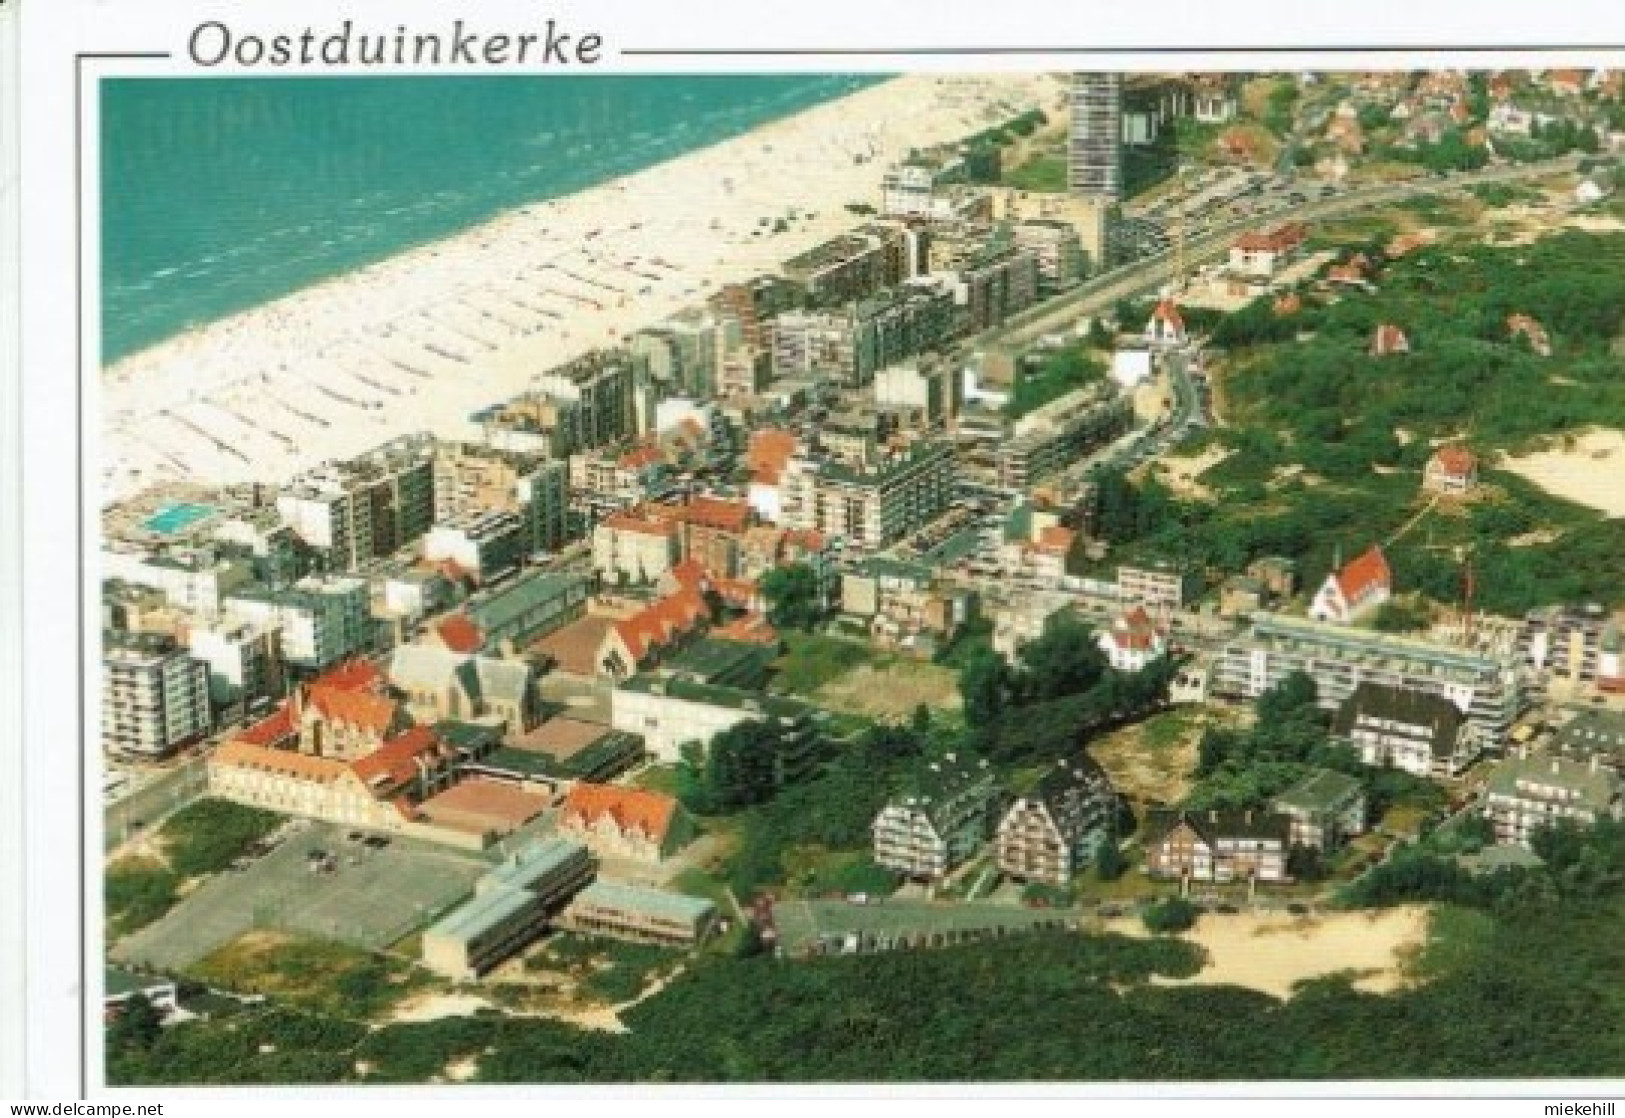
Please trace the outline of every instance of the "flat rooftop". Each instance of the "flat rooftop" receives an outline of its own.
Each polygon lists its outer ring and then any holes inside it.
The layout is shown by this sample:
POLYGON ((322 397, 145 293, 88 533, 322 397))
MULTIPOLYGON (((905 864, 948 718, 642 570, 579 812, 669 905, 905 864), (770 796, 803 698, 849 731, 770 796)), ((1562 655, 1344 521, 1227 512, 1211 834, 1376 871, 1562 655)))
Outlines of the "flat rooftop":
POLYGON ((617 911, 677 922, 694 923, 714 913, 716 906, 709 900, 621 882, 599 880, 586 887, 575 899, 573 907, 617 911))

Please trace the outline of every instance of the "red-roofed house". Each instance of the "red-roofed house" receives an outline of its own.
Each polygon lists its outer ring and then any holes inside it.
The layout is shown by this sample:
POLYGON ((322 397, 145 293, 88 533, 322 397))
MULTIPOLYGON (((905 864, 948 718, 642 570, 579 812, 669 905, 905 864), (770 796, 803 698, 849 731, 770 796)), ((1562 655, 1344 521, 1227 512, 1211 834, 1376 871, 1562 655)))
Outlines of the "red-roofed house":
POLYGON ((657 600, 631 616, 612 622, 605 633, 596 658, 599 671, 614 678, 626 678, 702 633, 708 628, 711 618, 710 604, 699 590, 684 585, 675 592, 657 600))
POLYGON ((1375 286, 1371 277, 1370 263, 1364 255, 1360 254, 1343 264, 1335 265, 1328 269, 1326 279, 1327 285, 1358 287, 1364 289, 1369 289, 1375 286))
POLYGON ((1375 545, 1328 577, 1310 605, 1309 616, 1315 620, 1348 624, 1380 606, 1392 597, 1392 571, 1379 545, 1375 545))
POLYGON ((1578 96, 1584 92, 1587 87, 1590 76, 1587 71, 1578 69, 1557 69, 1549 72, 1546 76, 1547 85, 1554 92, 1567 96, 1578 96))
POLYGON ((1137 671, 1166 651, 1166 641, 1144 606, 1136 606, 1115 618, 1110 629, 1100 635, 1098 642, 1113 668, 1122 671, 1137 671))
POLYGON ((1539 322, 1527 314, 1516 313, 1509 316, 1506 323, 1510 337, 1514 339, 1521 338, 1525 339, 1536 354, 1543 357, 1549 357, 1553 351, 1548 333, 1539 322))
POLYGON ((1467 494, 1476 483, 1478 463, 1475 455, 1465 447, 1447 446, 1438 449, 1431 457, 1424 469, 1423 490, 1450 496, 1461 496, 1467 494))
POLYGON ((1279 317, 1287 317, 1298 313, 1302 308, 1302 299, 1296 292, 1288 292, 1276 298, 1272 307, 1273 314, 1279 317))
POLYGON ((1379 357, 1410 352, 1410 342, 1404 331, 1399 326, 1384 323, 1378 326, 1374 332, 1368 351, 1371 356, 1379 357))
POLYGON ((558 824, 559 832, 579 839, 600 856, 629 858, 658 864, 694 838, 693 822, 674 798, 644 789, 577 782, 565 798, 558 824))
POLYGON ((428 643, 437 644, 449 651, 469 655, 480 652, 485 646, 484 636, 476 624, 464 614, 454 613, 446 616, 430 626, 428 632, 428 643))
POLYGON ((1187 340, 1185 324, 1176 304, 1170 299, 1162 299, 1156 306, 1144 330, 1144 339, 1148 345, 1168 347, 1184 345, 1187 340))
POLYGON ((1293 221, 1266 232, 1250 231, 1237 238, 1230 249, 1229 262, 1231 269, 1247 275, 1263 278, 1272 277, 1279 267, 1290 260, 1302 246, 1307 236, 1307 226, 1293 221))

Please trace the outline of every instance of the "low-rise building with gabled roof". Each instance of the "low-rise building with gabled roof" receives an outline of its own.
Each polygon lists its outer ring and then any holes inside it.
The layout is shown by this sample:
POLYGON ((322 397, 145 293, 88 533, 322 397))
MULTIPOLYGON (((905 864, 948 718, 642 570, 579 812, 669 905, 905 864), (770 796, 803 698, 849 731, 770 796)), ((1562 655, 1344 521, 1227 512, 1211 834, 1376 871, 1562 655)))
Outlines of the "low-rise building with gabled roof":
POLYGON ((1380 546, 1375 545, 1329 575, 1309 607, 1309 616, 1315 620, 1346 625, 1375 610, 1392 597, 1392 571, 1380 546))
POLYGON ((1363 833, 1366 829, 1367 797, 1359 781, 1345 774, 1325 769, 1317 769, 1272 800, 1270 810, 1290 820, 1289 844, 1330 852, 1352 836, 1363 833))
POLYGON ((639 861, 659 863, 692 840, 696 836, 693 821, 675 798, 649 790, 581 781, 575 784, 566 796, 558 823, 560 832, 579 839, 601 856, 629 858, 639 861))

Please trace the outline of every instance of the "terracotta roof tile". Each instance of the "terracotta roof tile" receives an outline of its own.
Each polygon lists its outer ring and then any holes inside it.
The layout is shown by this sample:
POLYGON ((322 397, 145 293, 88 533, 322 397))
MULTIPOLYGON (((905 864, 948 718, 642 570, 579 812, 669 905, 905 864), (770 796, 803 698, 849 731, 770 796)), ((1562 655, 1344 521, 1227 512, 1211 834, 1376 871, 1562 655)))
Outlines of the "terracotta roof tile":
POLYGON ((399 714, 399 706, 396 701, 380 694, 339 689, 313 682, 306 692, 306 702, 327 719, 381 734, 387 732, 395 723, 399 714))
POLYGON ((394 737, 369 754, 351 763, 350 767, 361 780, 371 788, 381 784, 393 788, 409 781, 418 774, 417 759, 421 757, 439 758, 445 748, 433 731, 425 726, 416 726, 394 737))
POLYGON ((286 702, 273 713, 243 730, 234 737, 235 741, 255 746, 268 747, 277 745, 295 736, 296 732, 290 706, 286 702))
POLYGON ((619 531, 627 531, 670 538, 677 534, 677 526, 670 521, 645 515, 641 510, 627 512, 616 512, 605 518, 600 525, 619 531))
POLYGON ((1471 474, 1477 465, 1476 456, 1467 448, 1456 446, 1446 446, 1436 451, 1433 457, 1442 469, 1454 476, 1463 477, 1471 474))
POLYGON ((467 654, 477 653, 485 645, 484 637, 480 629, 465 615, 456 612, 443 618, 433 627, 441 643, 451 651, 467 654))
POLYGON ((364 691, 375 690, 383 684, 383 678, 380 669, 365 659, 356 658, 338 664, 313 680, 311 685, 346 691, 364 691))
POLYGON ((564 803, 560 825, 567 829, 587 829, 607 815, 612 818, 621 830, 636 828, 658 843, 663 843, 677 810, 677 802, 671 797, 642 789, 578 782, 571 790, 564 803))
POLYGON ((710 610, 702 594, 693 587, 683 586, 676 592, 656 601, 637 613, 613 623, 612 627, 636 661, 642 662, 651 650, 669 643, 676 635, 687 632, 709 617, 710 610))
POLYGON ((1366 552, 1347 563, 1336 576, 1344 601, 1352 605, 1364 598, 1374 590, 1391 588, 1392 574, 1388 563, 1379 546, 1373 545, 1366 552))

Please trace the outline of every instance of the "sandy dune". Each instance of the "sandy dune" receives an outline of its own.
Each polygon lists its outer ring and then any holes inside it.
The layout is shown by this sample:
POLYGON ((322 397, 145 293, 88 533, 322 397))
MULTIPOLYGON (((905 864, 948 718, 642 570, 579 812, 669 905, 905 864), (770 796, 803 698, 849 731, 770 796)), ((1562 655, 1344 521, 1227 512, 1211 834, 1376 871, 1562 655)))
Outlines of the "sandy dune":
MULTIPOLYGON (((1238 985, 1283 998, 1291 997, 1295 982, 1345 971, 1359 972, 1356 988, 1377 993, 1394 990, 1403 984, 1402 966, 1404 949, 1421 945, 1427 936, 1427 910, 1419 906, 1368 912, 1336 913, 1312 916, 1236 914, 1205 914, 1185 937, 1208 951, 1209 964, 1191 979, 1155 979, 1162 984, 1238 985)), ((1135 935, 1146 935, 1143 925, 1138 919, 1112 922, 1109 930, 1135 935)))
POLYGON ((1557 496, 1597 509, 1610 518, 1625 516, 1625 431, 1602 429, 1589 432, 1576 438, 1569 450, 1560 445, 1550 450, 1516 457, 1503 457, 1500 466, 1519 475, 1557 496))

